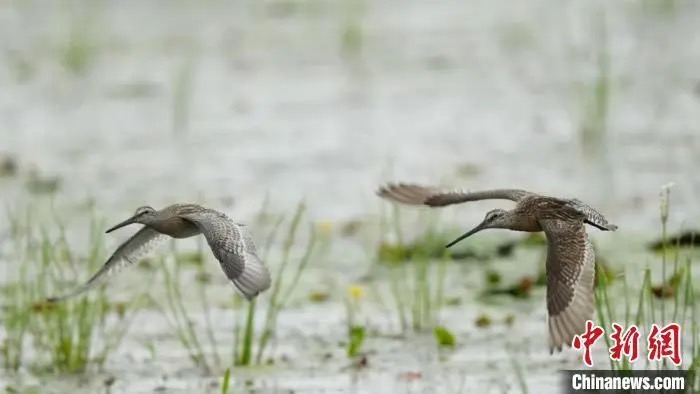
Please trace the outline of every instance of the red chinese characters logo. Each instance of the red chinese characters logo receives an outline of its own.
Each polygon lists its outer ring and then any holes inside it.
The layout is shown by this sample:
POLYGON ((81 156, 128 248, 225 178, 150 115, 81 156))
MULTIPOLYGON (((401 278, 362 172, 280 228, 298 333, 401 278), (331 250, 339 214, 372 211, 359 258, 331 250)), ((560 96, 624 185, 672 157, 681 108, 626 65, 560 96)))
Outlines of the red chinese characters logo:
MULTIPOLYGON (((676 323, 671 323, 662 327, 656 324, 652 324, 647 340, 647 357, 649 361, 661 360, 667 358, 677 366, 681 364, 681 326, 676 323)), ((638 361, 639 351, 640 331, 636 325, 631 325, 626 331, 621 324, 612 323, 613 332, 609 335, 613 343, 608 350, 610 359, 620 361, 624 355, 632 362, 638 361)), ((588 319, 584 333, 574 336, 572 343, 572 348, 583 352, 583 361, 588 367, 593 367, 591 349, 604 333, 604 329, 588 319)))
POLYGON ((614 342, 614 344, 609 350, 611 359, 619 361, 623 355, 627 356, 630 362, 633 362, 637 360, 639 356, 639 340, 640 334, 637 326, 633 325, 623 334, 623 327, 617 323, 613 323, 612 326, 614 331, 610 337, 614 342))
POLYGON ((658 325, 653 324, 647 340, 648 344, 649 356, 649 361, 660 360, 664 358, 668 358, 677 366, 681 364, 680 345, 680 341, 681 329, 679 324, 675 323, 671 323, 660 329, 658 325))
POLYGON ((583 349, 583 359, 585 364, 590 367, 593 366, 590 348, 596 343, 604 333, 604 329, 596 325, 590 320, 586 320, 586 329, 584 333, 580 335, 576 335, 573 339, 572 343, 572 347, 577 350, 583 349))

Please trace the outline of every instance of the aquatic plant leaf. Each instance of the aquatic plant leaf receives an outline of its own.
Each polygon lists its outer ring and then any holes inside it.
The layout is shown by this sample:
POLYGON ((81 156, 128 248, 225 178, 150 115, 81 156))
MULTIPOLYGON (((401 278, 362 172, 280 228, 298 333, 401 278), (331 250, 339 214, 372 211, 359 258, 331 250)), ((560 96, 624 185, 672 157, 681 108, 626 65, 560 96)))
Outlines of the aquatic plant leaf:
POLYGON ((442 347, 453 347, 456 345, 456 341, 455 337, 451 331, 446 328, 442 326, 437 326, 434 330, 434 334, 438 345, 442 347))
POLYGON ((349 330, 349 340, 348 344, 347 353, 348 357, 354 357, 358 355, 361 348, 364 342, 365 336, 365 326, 351 326, 349 330))

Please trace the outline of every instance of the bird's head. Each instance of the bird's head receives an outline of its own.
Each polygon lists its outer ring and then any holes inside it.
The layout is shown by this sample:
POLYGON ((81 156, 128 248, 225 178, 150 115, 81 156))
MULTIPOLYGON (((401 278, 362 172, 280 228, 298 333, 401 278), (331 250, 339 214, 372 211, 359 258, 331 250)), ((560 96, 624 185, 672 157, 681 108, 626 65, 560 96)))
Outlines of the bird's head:
POLYGON ((445 246, 448 248, 454 245, 464 239, 482 230, 492 228, 510 228, 512 221, 512 212, 501 209, 493 209, 486 214, 482 222, 471 230, 465 233, 445 246))
POLYGON ((137 208, 133 216, 107 230, 106 233, 109 233, 115 230, 120 228, 134 223, 147 224, 155 217, 156 211, 155 209, 149 206, 144 206, 137 208))

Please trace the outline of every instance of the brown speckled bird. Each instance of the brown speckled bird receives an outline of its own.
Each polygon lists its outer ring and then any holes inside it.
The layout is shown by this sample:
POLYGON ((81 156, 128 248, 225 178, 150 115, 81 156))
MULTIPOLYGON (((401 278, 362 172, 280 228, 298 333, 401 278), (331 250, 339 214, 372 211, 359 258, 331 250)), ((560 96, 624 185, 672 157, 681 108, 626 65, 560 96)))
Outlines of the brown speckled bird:
POLYGON ((174 204, 158 211, 148 206, 138 208, 133 216, 106 231, 108 233, 130 224, 139 223, 145 225, 124 243, 120 245, 99 271, 92 276, 88 281, 71 292, 62 296, 49 298, 48 302, 57 302, 80 294, 98 285, 108 277, 128 266, 136 264, 138 260, 151 251, 169 236, 175 238, 186 238, 203 234, 226 276, 247 299, 251 300, 270 287, 271 279, 268 269, 258 257, 254 243, 245 225, 236 223, 223 213, 194 204, 174 204))
POLYGON ((547 299, 550 353, 561 350, 563 346, 571 346, 574 336, 584 332, 586 320, 592 319, 594 311, 594 292, 595 258, 593 249, 583 224, 588 224, 604 231, 615 231, 617 226, 608 222, 599 212, 577 199, 563 199, 541 195, 518 189, 499 189, 470 192, 461 190, 443 190, 411 184, 387 184, 376 192, 380 197, 403 204, 439 207, 460 203, 488 199, 504 199, 516 202, 514 210, 495 209, 488 212, 482 222, 446 246, 448 247, 484 229, 497 228, 529 232, 544 231, 548 245, 546 264, 547 288, 547 299))

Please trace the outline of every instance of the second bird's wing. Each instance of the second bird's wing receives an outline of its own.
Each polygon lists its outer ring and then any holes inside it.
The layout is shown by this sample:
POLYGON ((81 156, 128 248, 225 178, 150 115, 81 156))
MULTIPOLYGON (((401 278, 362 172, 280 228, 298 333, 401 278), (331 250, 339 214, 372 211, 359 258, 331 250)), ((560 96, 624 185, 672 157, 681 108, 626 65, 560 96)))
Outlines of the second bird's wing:
POLYGON ((167 236, 147 227, 143 227, 125 242, 116 249, 116 250, 98 271, 86 282, 69 293, 61 296, 53 297, 47 299, 48 302, 58 302, 78 295, 100 284, 108 277, 117 273, 127 266, 138 263, 137 262, 143 257, 157 247, 167 236))
POLYGON ((594 303, 595 254, 592 245, 586 233, 583 222, 557 219, 540 219, 539 222, 545 233, 547 238, 548 249, 546 263, 548 320, 550 353, 565 346, 571 346, 574 336, 584 332, 586 321, 593 318, 594 303))
POLYGON ((504 199, 514 201, 518 201, 525 197, 533 194, 533 193, 518 189, 497 189, 477 191, 470 192, 470 191, 456 189, 450 190, 444 190, 433 187, 429 187, 413 184, 399 183, 397 184, 388 184, 380 188, 376 193, 381 197, 396 202, 412 205, 424 205, 434 207, 438 207, 465 202, 490 199, 504 199))
POLYGON ((200 230, 205 237, 214 255, 220 263, 222 269, 228 278, 247 299, 251 300, 271 286, 271 279, 269 271, 257 255, 255 246, 246 226, 237 224, 225 214, 209 209, 180 215, 184 219, 194 223, 200 230))

